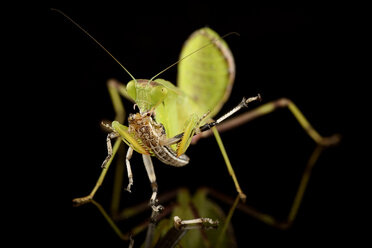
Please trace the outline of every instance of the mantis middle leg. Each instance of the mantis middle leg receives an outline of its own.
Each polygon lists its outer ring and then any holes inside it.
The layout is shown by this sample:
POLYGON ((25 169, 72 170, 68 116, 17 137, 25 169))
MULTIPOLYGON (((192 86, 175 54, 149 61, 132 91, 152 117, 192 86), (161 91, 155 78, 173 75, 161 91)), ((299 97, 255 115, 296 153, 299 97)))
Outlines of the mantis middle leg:
MULTIPOLYGON (((304 195, 311 173, 312 169, 324 148, 327 147, 338 144, 340 140, 340 135, 336 134, 326 137, 321 136, 313 127, 295 104, 290 99, 283 98, 276 101, 270 102, 246 113, 226 121, 216 126, 212 129, 199 134, 199 137, 195 137, 194 144, 198 138, 211 136, 213 132, 218 142, 218 131, 222 132, 241 125, 254 119, 272 112, 280 108, 288 108, 298 122, 307 134, 315 141, 317 145, 313 153, 310 157, 304 171, 286 221, 278 221, 273 217, 267 214, 262 213, 247 206, 242 207, 248 213, 261 221, 273 226, 283 229, 289 228, 293 222, 296 216, 304 195)), ((222 141, 220 148, 224 155, 222 141)), ((223 155, 226 161, 227 156, 223 155)))
MULTIPOLYGON (((90 194, 84 197, 77 198, 73 199, 73 203, 77 206, 90 202, 93 198, 99 187, 101 186, 104 179, 113 159, 118 150, 121 143, 121 139, 117 139, 112 149, 111 140, 116 137, 115 133, 110 133, 107 137, 107 143, 108 155, 102 164, 102 171, 95 185, 90 194)), ((108 88, 113 105, 116 115, 115 119, 120 122, 124 121, 125 114, 125 110, 118 91, 114 81, 109 80, 108 84, 108 88)))

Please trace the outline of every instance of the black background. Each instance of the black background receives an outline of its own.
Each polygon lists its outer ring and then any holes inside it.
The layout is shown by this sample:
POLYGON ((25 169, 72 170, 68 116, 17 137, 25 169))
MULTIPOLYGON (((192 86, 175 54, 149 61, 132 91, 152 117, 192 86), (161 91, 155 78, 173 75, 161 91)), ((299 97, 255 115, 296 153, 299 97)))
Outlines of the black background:
MULTIPOLYGON (((159 7, 147 6, 94 6, 76 7, 48 6, 60 9, 70 16, 106 47, 136 78, 149 78, 177 60, 183 42, 196 29, 208 26, 222 35, 234 31, 241 36, 228 36, 226 40, 234 54, 237 70, 236 80, 230 98, 222 110, 221 114, 235 106, 243 96, 249 97, 261 93, 264 103, 284 97, 293 100, 317 130, 324 135, 340 133, 344 136, 341 145, 324 151, 315 167, 297 217, 292 228, 284 231, 269 227, 238 211, 234 214, 233 223, 239 247, 274 245, 302 246, 306 244, 341 243, 351 240, 349 204, 351 174, 345 178, 346 170, 352 165, 348 162, 350 143, 348 115, 350 107, 344 82, 348 80, 350 72, 346 68, 346 61, 350 51, 345 49, 352 24, 348 23, 349 10, 302 8, 254 8, 234 5, 220 6, 216 4, 199 3, 192 5, 159 7)), ((37 103, 38 112, 36 132, 43 145, 36 148, 41 156, 35 156, 42 161, 33 172, 37 171, 36 184, 29 185, 38 196, 31 195, 31 202, 39 211, 33 223, 43 219, 42 229, 36 231, 31 238, 54 245, 60 243, 71 246, 104 244, 111 247, 125 247, 92 204, 73 209, 71 199, 89 194, 100 173, 100 166, 107 153, 105 139, 107 134, 100 128, 101 120, 113 120, 114 114, 105 83, 110 78, 116 78, 125 83, 131 79, 115 62, 90 39, 62 16, 45 8, 42 13, 41 40, 43 65, 40 69, 38 94, 30 101, 37 103)), ((247 203, 260 210, 282 218, 286 216, 307 160, 315 148, 315 144, 305 133, 287 110, 281 110, 223 134, 222 138, 243 190, 247 195, 247 203)), ((154 160, 160 194, 179 187, 188 187, 192 192, 199 187, 207 186, 234 197, 235 189, 214 139, 210 138, 201 141, 186 152, 191 159, 190 164, 182 168, 169 167, 154 160)), ((151 190, 140 156, 135 154, 131 162, 134 175, 133 193, 123 191, 124 207, 148 200, 151 190)), ((113 170, 111 170, 95 198, 105 207, 109 207, 112 185, 113 170)), ((175 83, 177 70, 175 66, 160 76, 175 83)), ((132 111, 131 102, 125 101, 126 111, 132 111)), ((136 246, 143 241, 136 239, 136 246)))

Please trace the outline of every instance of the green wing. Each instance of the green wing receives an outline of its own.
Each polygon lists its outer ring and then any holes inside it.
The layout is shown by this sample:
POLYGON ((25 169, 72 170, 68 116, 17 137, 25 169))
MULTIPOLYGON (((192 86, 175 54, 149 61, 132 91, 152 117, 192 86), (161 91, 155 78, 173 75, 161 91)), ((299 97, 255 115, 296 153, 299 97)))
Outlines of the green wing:
POLYGON ((230 95, 235 76, 235 66, 232 54, 226 43, 222 40, 218 34, 209 28, 203 28, 194 32, 185 43, 181 52, 180 59, 199 49, 207 44, 213 43, 205 47, 189 57, 181 61, 178 65, 178 77, 177 81, 179 89, 194 100, 198 107, 194 112, 197 112, 200 116, 210 109, 212 117, 217 114, 230 95))
POLYGON ((166 87, 168 91, 167 96, 162 103, 156 109, 156 121, 164 126, 168 138, 174 137, 175 135, 180 134, 183 130, 190 116, 195 113, 195 111, 198 107, 195 102, 191 99, 178 88, 171 83, 165 80, 161 79, 157 79, 154 81, 166 87))
POLYGON ((212 117, 219 111, 229 96, 233 83, 235 75, 235 66, 233 57, 226 43, 221 39, 217 33, 208 28, 204 28, 195 31, 185 43, 180 56, 182 58, 199 49, 200 50, 181 61, 178 65, 178 88, 168 81, 161 79, 156 79, 155 82, 167 88, 168 93, 162 104, 156 108, 156 121, 163 124, 168 138, 173 137, 183 131, 191 115, 195 115, 200 118, 207 112, 211 111, 209 116, 212 117), (203 48, 206 44, 211 44, 203 48))

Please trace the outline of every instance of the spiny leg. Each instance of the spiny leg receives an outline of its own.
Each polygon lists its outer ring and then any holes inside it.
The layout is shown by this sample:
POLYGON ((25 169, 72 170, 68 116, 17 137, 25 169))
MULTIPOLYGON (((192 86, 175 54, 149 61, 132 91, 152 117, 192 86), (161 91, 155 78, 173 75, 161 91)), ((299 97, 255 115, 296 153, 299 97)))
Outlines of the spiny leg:
POLYGON ((194 229, 208 229, 217 228, 219 224, 219 221, 217 220, 213 220, 209 218, 199 218, 187 220, 183 220, 177 216, 175 216, 174 219, 174 224, 175 228, 180 230, 183 229, 189 229, 187 230, 194 229))
POLYGON ((175 216, 174 219, 174 224, 172 228, 168 230, 166 234, 159 240, 158 241, 155 247, 178 247, 177 245, 188 231, 188 230, 195 229, 217 229, 219 226, 219 221, 208 218, 200 218, 185 220, 183 220, 177 216, 175 216))
POLYGON ((184 132, 170 139, 173 140, 182 139, 178 144, 177 156, 184 153, 189 145, 193 136, 197 133, 203 132, 207 130, 212 129, 226 164, 228 171, 234 182, 237 191, 241 200, 245 201, 246 196, 241 189, 235 173, 229 159, 226 151, 223 144, 220 136, 215 126, 219 124, 243 108, 247 108, 249 103, 262 100, 259 94, 257 96, 248 98, 249 99, 243 98, 239 104, 227 113, 215 121, 202 126, 198 127, 199 123, 209 114, 207 113, 199 120, 195 119, 195 117, 191 116, 187 124, 184 132))
MULTIPOLYGON (((211 132, 212 127, 219 125, 217 126, 219 126, 221 122, 233 115, 240 110, 244 108, 248 108, 248 104, 255 101, 261 101, 261 97, 259 93, 257 96, 246 99, 245 96, 242 100, 238 105, 215 121, 210 122, 203 125, 199 127, 195 130, 192 130, 192 135, 193 135, 197 136, 193 138, 193 143, 197 143, 195 142, 201 137, 206 137, 211 135, 212 131, 211 132)), ((186 131, 179 134, 170 139, 174 141, 175 141, 187 138, 192 138, 192 136, 185 136, 187 129, 185 129, 186 131)), ((195 122, 194 126, 199 124, 202 120, 208 116, 209 112, 208 112, 199 120, 199 122, 193 121, 195 122)))
POLYGON ((131 192, 131 187, 133 184, 133 176, 130 163, 130 160, 132 156, 133 152, 133 148, 131 147, 130 146, 127 152, 126 159, 126 165, 127 169, 128 177, 129 182, 127 188, 125 189, 129 192, 131 192))
MULTIPOLYGON (((293 222, 296 216, 311 174, 311 170, 318 159, 324 147, 335 145, 340 142, 340 135, 336 134, 326 137, 321 136, 312 126, 306 118, 294 103, 288 99, 283 98, 276 101, 270 102, 239 116, 226 121, 216 126, 217 129, 222 132, 238 126, 250 121, 256 118, 272 112, 280 108, 286 107, 289 109, 301 126, 306 132, 318 145, 309 159, 305 169, 298 189, 290 210, 287 221, 278 221, 273 217, 267 214, 262 213, 247 206, 247 213, 268 224, 284 229, 288 228, 293 222)), ((202 133, 202 137, 206 137, 216 133, 213 129, 208 131, 206 127, 206 131, 202 133)))
POLYGON ((244 108, 248 108, 248 104, 255 101, 260 101, 262 100, 260 94, 257 95, 257 96, 246 99, 247 98, 243 97, 242 101, 235 107, 227 113, 222 116, 215 121, 204 125, 199 128, 200 129, 199 132, 203 132, 209 130, 213 127, 220 124, 222 122, 226 119, 231 118, 229 117, 235 114, 235 113, 244 108))
POLYGON ((106 166, 106 165, 111 158, 113 154, 112 149, 112 147, 111 140, 115 138, 119 137, 119 134, 115 132, 112 132, 108 134, 106 139, 107 147, 108 154, 106 158, 103 162, 101 166, 101 168, 105 168, 106 166))
POLYGON ((196 129, 198 126, 199 120, 199 116, 198 118, 197 114, 191 114, 188 119, 185 123, 184 131, 182 134, 181 140, 178 142, 177 147, 177 151, 176 149, 177 156, 180 156, 185 153, 185 152, 189 146, 192 139, 196 131, 196 129))
POLYGON ((154 211, 158 212, 159 211, 163 210, 163 208, 160 204, 159 206, 158 203, 157 194, 158 188, 156 180, 156 177, 154 169, 150 155, 148 155, 142 154, 144 164, 151 184, 152 192, 153 192, 151 197, 150 200, 150 205, 154 211))
MULTIPOLYGON (((340 140, 340 135, 336 134, 326 137, 321 136, 314 128, 303 114, 295 104, 290 100, 286 98, 281 98, 281 99, 267 103, 255 109, 228 120, 218 125, 217 128, 219 132, 223 132, 234 128, 250 121, 259 117, 273 112, 278 109, 283 108, 288 108, 293 115, 301 126, 310 137, 318 144, 324 146, 329 146, 336 145, 340 140)), ((199 138, 211 136, 214 133, 210 130, 206 130, 197 137, 194 138, 193 142, 194 144, 197 140, 199 138)))
POLYGON ((193 136, 201 131, 199 127, 201 122, 207 118, 207 117, 210 113, 210 111, 208 111, 200 118, 195 114, 190 115, 188 119, 185 124, 184 132, 181 134, 182 136, 178 135, 174 137, 167 140, 166 143, 170 144, 174 143, 178 143, 177 146, 177 156, 180 156, 185 153, 191 142, 193 136))

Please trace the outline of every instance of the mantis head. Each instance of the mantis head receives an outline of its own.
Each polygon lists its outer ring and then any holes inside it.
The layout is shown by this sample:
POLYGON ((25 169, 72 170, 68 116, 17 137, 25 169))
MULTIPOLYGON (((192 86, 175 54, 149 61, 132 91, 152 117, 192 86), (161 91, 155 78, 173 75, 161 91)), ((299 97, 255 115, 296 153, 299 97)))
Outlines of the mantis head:
POLYGON ((168 93, 167 88, 156 80, 152 81, 144 79, 137 80, 131 80, 127 85, 127 91, 130 97, 134 100, 137 105, 139 109, 141 114, 148 113, 146 112, 152 111, 165 99, 168 93))

